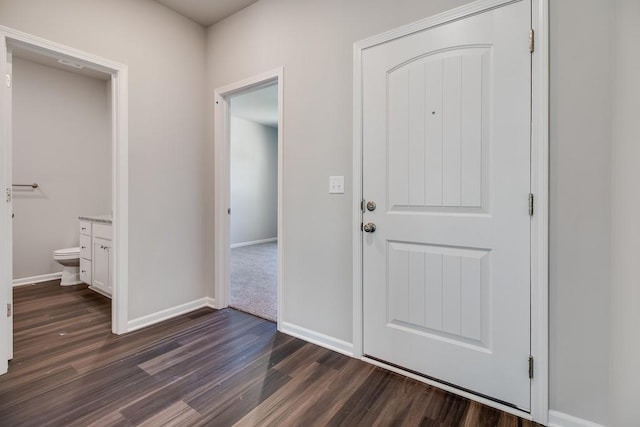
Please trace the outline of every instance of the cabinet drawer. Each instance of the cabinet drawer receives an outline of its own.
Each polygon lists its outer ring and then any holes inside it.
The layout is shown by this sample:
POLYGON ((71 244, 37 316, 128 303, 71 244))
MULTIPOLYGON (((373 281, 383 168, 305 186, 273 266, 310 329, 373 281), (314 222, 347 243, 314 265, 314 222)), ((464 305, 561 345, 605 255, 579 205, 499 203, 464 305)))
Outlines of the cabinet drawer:
POLYGON ((113 226, 104 224, 94 223, 93 226, 93 237, 95 238, 99 238, 108 240, 112 240, 112 227, 113 226))
POLYGON ((79 231, 80 235, 89 235, 90 237, 92 230, 92 226, 91 222, 85 221, 80 221, 79 224, 79 231))
POLYGON ((83 258, 87 260, 91 260, 92 258, 92 251, 91 236, 83 235, 81 233, 80 238, 80 258, 83 258))
POLYGON ((81 258, 80 261, 80 280, 85 283, 91 285, 92 263, 90 260, 85 259, 81 258))

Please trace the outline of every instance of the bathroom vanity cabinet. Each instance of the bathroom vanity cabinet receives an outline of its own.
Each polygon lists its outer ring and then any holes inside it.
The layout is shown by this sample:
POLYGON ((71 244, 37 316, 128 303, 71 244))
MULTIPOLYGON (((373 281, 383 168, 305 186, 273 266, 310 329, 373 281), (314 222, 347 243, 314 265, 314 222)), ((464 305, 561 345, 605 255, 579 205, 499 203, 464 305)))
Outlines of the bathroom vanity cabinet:
POLYGON ((113 268, 112 243, 113 237, 111 220, 107 217, 80 217, 80 276, 82 281, 90 285, 90 289, 98 292, 106 296, 111 297, 113 289, 113 281, 112 272, 113 268))

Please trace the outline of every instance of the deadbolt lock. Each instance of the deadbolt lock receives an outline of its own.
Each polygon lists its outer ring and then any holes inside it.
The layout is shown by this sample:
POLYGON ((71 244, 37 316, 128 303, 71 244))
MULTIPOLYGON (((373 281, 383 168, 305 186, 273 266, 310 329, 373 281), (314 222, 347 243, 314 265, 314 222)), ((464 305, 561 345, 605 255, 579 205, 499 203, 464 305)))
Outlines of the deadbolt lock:
POLYGON ((376 208, 376 203, 373 201, 369 201, 368 203, 367 201, 366 207, 368 211, 374 211, 376 208))

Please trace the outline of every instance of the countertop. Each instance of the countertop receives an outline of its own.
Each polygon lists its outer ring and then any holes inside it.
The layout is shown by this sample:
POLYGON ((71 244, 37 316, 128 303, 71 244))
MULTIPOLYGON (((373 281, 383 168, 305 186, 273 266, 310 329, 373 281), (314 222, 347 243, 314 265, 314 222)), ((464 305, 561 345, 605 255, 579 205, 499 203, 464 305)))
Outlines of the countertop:
POLYGON ((83 216, 79 216, 79 220, 89 221, 91 222, 108 224, 112 224, 112 215, 108 214, 104 215, 97 215, 83 216))

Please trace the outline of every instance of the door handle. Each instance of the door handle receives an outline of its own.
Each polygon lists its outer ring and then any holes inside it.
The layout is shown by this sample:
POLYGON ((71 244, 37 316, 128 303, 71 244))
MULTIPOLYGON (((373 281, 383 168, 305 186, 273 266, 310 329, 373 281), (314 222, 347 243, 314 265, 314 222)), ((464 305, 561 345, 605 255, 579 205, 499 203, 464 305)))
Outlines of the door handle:
POLYGON ((363 231, 368 233, 372 233, 375 232, 376 228, 376 225, 373 223, 368 223, 363 226, 363 231))

